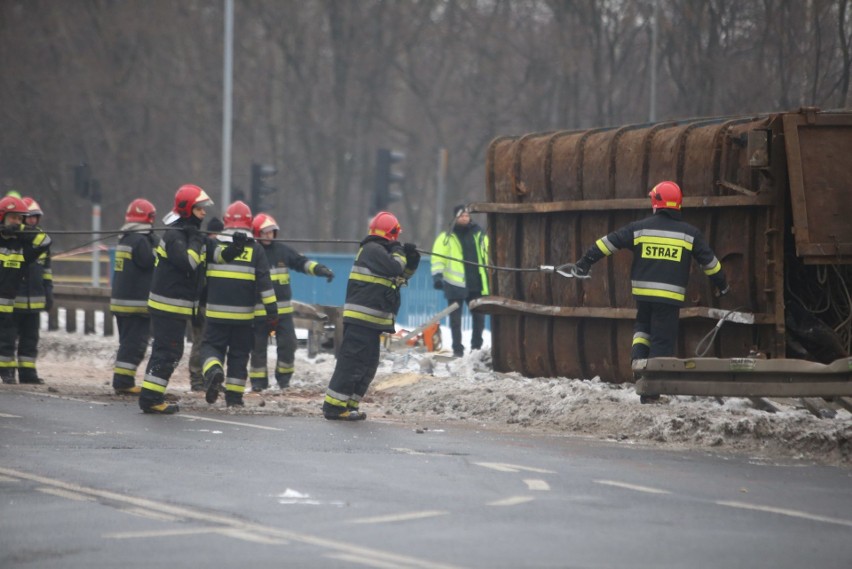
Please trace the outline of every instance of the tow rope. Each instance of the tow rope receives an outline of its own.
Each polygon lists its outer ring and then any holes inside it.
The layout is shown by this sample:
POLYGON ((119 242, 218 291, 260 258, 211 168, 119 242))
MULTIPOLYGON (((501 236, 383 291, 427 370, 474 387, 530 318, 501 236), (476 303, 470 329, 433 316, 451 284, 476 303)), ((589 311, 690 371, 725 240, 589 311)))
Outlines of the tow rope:
MULTIPOLYGON (((573 278, 588 279, 590 275, 581 275, 574 273, 574 263, 566 263, 558 266, 548 265, 541 265, 537 267, 509 267, 464 260, 416 248, 421 255, 438 257, 460 262, 466 265, 470 265, 496 271, 511 272, 533 273, 540 272, 557 275, 567 278, 573 278)), ((115 236, 128 233, 146 233, 166 230, 170 227, 155 227, 148 229, 102 230, 97 231, 71 230, 64 230, 46 231, 46 233, 54 235, 99 235, 97 239, 92 240, 56 254, 60 255, 115 236)), ((276 238, 268 240, 272 242, 294 243, 347 244, 360 244, 361 240, 339 239, 287 238, 276 238)), ((207 233, 201 229, 200 233, 207 233)))

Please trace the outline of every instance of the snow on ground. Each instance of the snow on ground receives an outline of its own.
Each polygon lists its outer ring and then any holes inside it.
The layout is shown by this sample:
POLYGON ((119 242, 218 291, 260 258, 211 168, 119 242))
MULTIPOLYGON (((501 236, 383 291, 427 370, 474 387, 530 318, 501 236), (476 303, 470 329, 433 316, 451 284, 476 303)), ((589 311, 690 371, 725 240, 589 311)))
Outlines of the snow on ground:
MULTIPOLYGON (((711 398, 672 397, 660 405, 641 405, 632 385, 612 385, 593 379, 551 378, 527 378, 515 373, 494 373, 490 366, 490 347, 455 359, 413 350, 385 351, 377 376, 362 406, 370 420, 400 422, 418 429, 439 428, 444 421, 477 428, 542 433, 554 436, 581 436, 623 444, 644 445, 674 449, 697 449, 716 453, 737 452, 764 461, 799 459, 852 467, 852 415, 841 408, 834 419, 818 419, 792 400, 776 400, 781 412, 773 414, 753 409, 747 399, 729 398, 722 405, 711 398)), ((110 376, 118 339, 61 332, 43 332, 38 369, 48 386, 1 386, 0 390, 49 390, 62 395, 93 398, 127 405, 129 412, 138 412, 135 399, 113 395, 110 376)), ((212 408, 228 415, 257 414, 321 417, 320 408, 324 392, 335 365, 334 355, 323 353, 311 359, 303 348, 296 354, 296 372, 290 389, 247 394, 245 409, 226 409, 221 399, 212 408)), ((186 412, 210 408, 201 394, 190 392, 186 360, 191 345, 187 344, 184 357, 173 377, 168 390, 186 412)), ((449 330, 444 333, 445 350, 449 348, 449 330)), ((274 361, 274 346, 270 346, 270 362, 274 361)), ((136 383, 141 383, 142 369, 136 383)))

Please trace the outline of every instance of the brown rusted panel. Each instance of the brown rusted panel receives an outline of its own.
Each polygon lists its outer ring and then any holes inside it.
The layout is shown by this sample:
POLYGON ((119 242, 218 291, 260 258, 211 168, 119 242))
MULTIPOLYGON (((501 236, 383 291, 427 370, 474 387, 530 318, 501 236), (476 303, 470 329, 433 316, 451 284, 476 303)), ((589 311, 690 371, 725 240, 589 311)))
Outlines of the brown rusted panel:
POLYGON ((615 340, 615 332, 617 321, 611 320, 599 320, 585 319, 581 325, 582 342, 581 347, 581 360, 583 364, 584 377, 589 378, 597 376, 606 381, 616 381, 630 371, 619 373, 616 367, 617 361, 613 347, 615 340))
MULTIPOLYGON (((501 203, 510 203, 516 201, 514 186, 514 154, 518 144, 516 138, 505 138, 494 141, 488 156, 493 157, 488 165, 489 179, 493 181, 488 185, 489 199, 501 203)), ((515 242, 517 218, 508 216, 497 216, 493 223, 489 225, 489 235, 491 246, 490 254, 493 264, 499 266, 516 266, 518 253, 515 242)), ((515 285, 515 273, 497 271, 492 276, 492 287, 494 294, 510 297, 514 297, 517 293, 515 285)))
POLYGON ((628 198, 643 197, 643 194, 647 194, 646 183, 643 179, 643 174, 645 170, 648 157, 644 151, 652 130, 644 128, 632 128, 621 131, 617 140, 617 145, 613 154, 615 163, 612 169, 614 173, 614 198, 628 198))
POLYGON ((785 137, 787 142, 788 165, 790 180, 790 187, 797 253, 808 263, 852 263, 852 193, 849 182, 852 178, 852 162, 849 158, 852 145, 852 114, 838 114, 814 115, 804 114, 784 116, 785 137))
MULTIPOLYGON (((524 138, 519 158, 521 183, 528 191, 521 199, 531 202, 548 202, 553 200, 550 188, 550 141, 553 136, 547 135, 524 138)), ((528 316, 523 319, 520 330, 523 345, 524 373, 533 376, 553 376, 552 353, 551 319, 528 316)), ((549 264, 550 216, 542 214, 524 216, 519 239, 522 261, 517 266, 526 267, 549 264)), ((520 274, 520 299, 538 304, 553 304, 550 290, 551 276, 541 272, 525 272, 520 274)))
POLYGON ((553 362, 553 335, 552 331, 553 319, 539 316, 524 316, 523 321, 523 328, 522 341, 524 346, 523 353, 524 362, 523 371, 525 375, 533 377, 547 377, 555 375, 555 366, 553 362))
POLYGON ((579 326, 582 321, 576 318, 554 318, 552 332, 553 342, 554 375, 559 377, 578 378, 586 377, 582 368, 581 342, 579 326))

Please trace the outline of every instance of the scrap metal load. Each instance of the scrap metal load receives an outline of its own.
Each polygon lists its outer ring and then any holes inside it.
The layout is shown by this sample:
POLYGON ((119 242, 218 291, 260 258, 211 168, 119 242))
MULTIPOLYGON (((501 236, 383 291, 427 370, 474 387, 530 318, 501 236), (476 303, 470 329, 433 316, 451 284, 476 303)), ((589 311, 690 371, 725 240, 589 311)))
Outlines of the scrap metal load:
MULTIPOLYGON (((489 148, 487 162, 487 202, 472 204, 472 211, 487 213, 493 265, 511 267, 558 265, 578 259, 595 240, 629 222, 651 214, 647 190, 661 180, 675 180, 684 190, 684 219, 701 229, 726 271, 733 293, 719 300, 713 296, 709 282, 695 265, 681 317, 679 355, 690 357, 724 311, 735 309, 754 318, 727 323, 706 356, 732 359, 758 353, 767 358, 801 358, 827 363, 849 354, 852 319, 852 111, 824 112, 812 108, 796 112, 746 117, 704 119, 566 132, 537 133, 496 139, 489 148)), ((478 301, 476 309, 492 314, 492 356, 496 371, 517 371, 529 376, 599 377, 617 383, 632 379, 630 356, 635 308, 630 285, 631 254, 621 252, 594 266, 591 280, 567 279, 543 272, 492 272, 492 296, 478 301)))

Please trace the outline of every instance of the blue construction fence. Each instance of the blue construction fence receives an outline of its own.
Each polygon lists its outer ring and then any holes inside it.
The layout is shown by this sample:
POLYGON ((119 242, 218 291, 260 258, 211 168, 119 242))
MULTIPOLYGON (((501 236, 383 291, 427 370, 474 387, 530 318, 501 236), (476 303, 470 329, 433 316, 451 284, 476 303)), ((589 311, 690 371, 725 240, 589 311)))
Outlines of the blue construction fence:
MULTIPOLYGON (((305 303, 340 306, 344 304, 348 277, 354 262, 354 254, 310 253, 302 253, 310 259, 328 266, 335 274, 335 278, 330 284, 323 278, 310 276, 291 270, 291 283, 293 294, 293 299, 305 303)), ((402 301, 397 320, 399 326, 410 329, 415 328, 446 307, 447 303, 442 291, 434 289, 429 266, 429 257, 424 256, 418 270, 407 286, 402 289, 402 301)), ((469 330, 472 326, 471 317, 465 305, 461 327, 469 330)), ((490 319, 486 317, 486 328, 490 329, 490 319)), ((444 318, 443 325, 449 326, 448 318, 444 318)))

